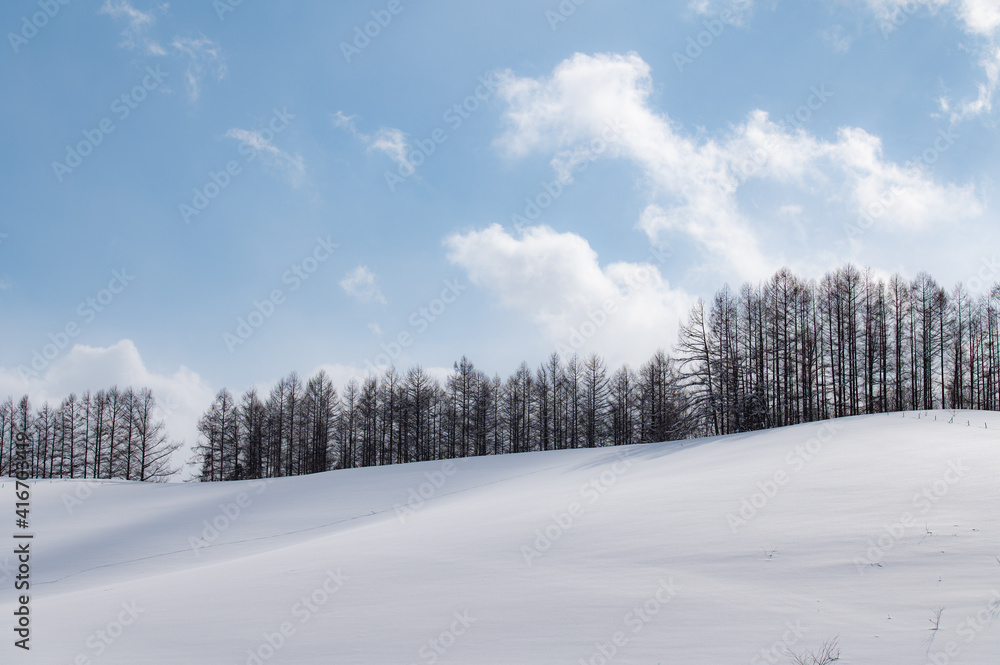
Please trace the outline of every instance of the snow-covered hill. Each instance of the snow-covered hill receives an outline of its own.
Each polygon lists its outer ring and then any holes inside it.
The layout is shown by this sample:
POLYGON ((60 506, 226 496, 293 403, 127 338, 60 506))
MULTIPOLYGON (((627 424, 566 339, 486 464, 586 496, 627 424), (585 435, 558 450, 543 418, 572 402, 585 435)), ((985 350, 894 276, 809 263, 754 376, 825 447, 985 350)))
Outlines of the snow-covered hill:
POLYGON ((34 484, 31 511, 31 652, 14 648, 14 492, 9 479, 0 491, 0 514, 9 515, 0 562, 0 612, 5 617, 0 661, 7 663, 255 663, 670 664, 786 663, 785 648, 800 652, 839 636, 842 663, 997 664, 1000 653, 1000 413, 930 411, 850 418, 727 437, 609 449, 569 450, 342 471, 266 482, 148 485, 121 482, 45 481, 34 484), (943 607, 936 632, 930 620, 943 607))

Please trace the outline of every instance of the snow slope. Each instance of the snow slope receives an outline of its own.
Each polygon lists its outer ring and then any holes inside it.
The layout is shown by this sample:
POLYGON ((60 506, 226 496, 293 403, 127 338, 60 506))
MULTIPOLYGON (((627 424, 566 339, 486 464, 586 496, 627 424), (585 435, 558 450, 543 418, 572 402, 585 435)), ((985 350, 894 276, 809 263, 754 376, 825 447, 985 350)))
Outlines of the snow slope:
MULTIPOLYGON (((842 663, 929 663, 997 664, 1000 655, 1000 413, 971 412, 928 412, 850 418, 727 437, 617 448, 560 451, 339 471, 305 477, 241 483, 144 485, 124 482, 44 481, 34 484, 32 503, 32 650, 14 649, 12 546, 0 552, 0 612, 4 618, 0 663, 325 663, 710 664, 789 662, 774 651, 814 649, 839 635, 842 663), (928 620, 943 606, 937 632, 928 620)), ((0 510, 10 524, 0 536, 12 544, 14 499, 11 481, 0 488, 0 510)))

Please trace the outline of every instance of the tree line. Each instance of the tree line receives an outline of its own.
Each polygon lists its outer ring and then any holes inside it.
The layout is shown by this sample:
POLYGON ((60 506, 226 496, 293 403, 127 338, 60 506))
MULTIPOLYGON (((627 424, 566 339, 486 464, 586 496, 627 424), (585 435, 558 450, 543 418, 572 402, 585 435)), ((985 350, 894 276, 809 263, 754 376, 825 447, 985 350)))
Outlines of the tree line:
MULTIPOLYGON (((1000 285, 974 296, 961 283, 948 292, 924 272, 909 281, 896 274, 885 280, 848 264, 815 280, 803 280, 784 268, 767 281, 720 289, 709 304, 697 300, 681 329, 671 357, 661 349, 636 370, 626 365, 611 370, 599 355, 561 357, 555 353, 534 369, 523 363, 509 377, 489 376, 463 356, 442 382, 417 365, 402 373, 393 368, 337 388, 323 371, 304 381, 293 371, 263 395, 253 388, 238 397, 222 388, 198 423, 200 436, 191 461, 198 479, 206 481, 276 477, 350 468, 471 456, 641 443, 747 431, 843 416, 913 409, 954 408, 1000 410, 1000 285)), ((113 388, 32 410, 27 397, 0 403, 0 474, 9 472, 16 432, 31 432, 30 474, 36 477, 91 477, 161 480, 173 473, 168 460, 178 445, 169 441, 150 391, 113 388)))
POLYGON ((897 274, 883 280, 849 265, 807 282, 784 268, 763 284, 743 284, 737 293, 727 286, 717 292, 709 307, 698 300, 681 330, 676 350, 684 388, 702 433, 720 434, 800 423, 835 417, 915 409, 952 408, 1000 410, 1000 285, 994 285, 988 293, 974 296, 960 283, 950 293, 923 271, 909 282, 897 274))
POLYGON ((417 366, 401 374, 392 368, 362 381, 351 380, 340 393, 322 371, 304 383, 293 372, 277 383, 265 397, 250 389, 238 399, 223 389, 198 425, 203 437, 193 460, 203 481, 295 475, 328 470, 480 455, 628 444, 732 433, 851 415, 914 409, 953 408, 1000 409, 1000 286, 974 297, 960 284, 949 293, 924 272, 910 282, 896 274, 886 280, 848 264, 815 280, 802 280, 784 268, 767 281, 719 290, 708 306, 699 299, 681 327, 673 358, 661 351, 636 370, 626 365, 611 371, 599 355, 561 359, 556 353, 533 371, 525 362, 507 379, 486 375, 464 356, 442 384, 417 366))
POLYGON ((201 481, 289 476, 339 469, 483 455, 638 443, 682 438, 691 434, 688 404, 672 362, 660 351, 637 371, 624 367, 610 374, 604 361, 596 353, 583 360, 575 355, 564 362, 555 354, 533 372, 525 362, 507 380, 486 375, 465 357, 455 364, 453 373, 442 383, 417 366, 401 374, 391 367, 379 376, 370 375, 362 381, 352 380, 339 392, 322 370, 304 383, 294 372, 277 382, 264 398, 251 388, 238 399, 223 388, 198 424, 202 438, 194 454, 201 481))
POLYGON ((180 444, 170 441, 151 390, 113 387, 95 393, 71 394, 55 408, 46 403, 34 410, 27 395, 15 402, 10 396, 0 403, 0 476, 12 474, 17 434, 27 434, 27 473, 34 478, 115 478, 140 481, 165 481, 178 470, 171 466, 171 456, 180 444))

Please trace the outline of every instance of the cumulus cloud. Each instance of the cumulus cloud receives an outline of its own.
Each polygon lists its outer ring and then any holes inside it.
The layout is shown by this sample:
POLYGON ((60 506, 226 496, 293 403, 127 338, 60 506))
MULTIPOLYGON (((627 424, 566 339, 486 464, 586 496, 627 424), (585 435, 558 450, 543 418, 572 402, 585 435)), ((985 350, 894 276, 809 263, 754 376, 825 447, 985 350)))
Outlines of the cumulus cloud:
POLYGON ((52 362, 44 373, 36 378, 23 379, 16 369, 0 368, 0 395, 10 395, 16 399, 26 393, 37 406, 46 401, 55 406, 72 393, 79 395, 88 390, 94 391, 116 386, 149 387, 159 403, 157 417, 163 420, 172 439, 185 442, 172 459, 173 466, 180 466, 190 458, 192 448, 197 442, 197 421, 213 400, 214 394, 197 373, 183 365, 171 374, 162 374, 151 371, 146 367, 137 348, 131 340, 124 339, 108 347, 73 346, 65 355, 52 362))
MULTIPOLYGON (((833 141, 820 139, 786 121, 775 122, 762 110, 752 111, 745 120, 715 135, 686 130, 648 104, 653 82, 649 65, 636 54, 577 54, 557 65, 550 77, 520 78, 507 71, 501 77, 499 96, 507 102, 504 131, 495 143, 513 158, 536 152, 556 152, 602 137, 611 146, 601 154, 631 160, 645 170, 651 201, 636 224, 654 244, 663 244, 671 234, 681 234, 701 248, 709 261, 729 269, 742 279, 760 279, 787 262, 779 249, 761 243, 759 231, 763 220, 754 219, 742 209, 738 193, 745 183, 754 179, 808 193, 821 192, 824 198, 843 205, 847 216, 879 199, 885 209, 879 221, 889 228, 913 230, 925 227, 929 222, 975 216, 982 211, 973 187, 936 183, 921 164, 901 165, 884 157, 880 139, 859 128, 842 127, 833 141), (605 131, 611 122, 620 130, 610 135, 605 131)), ((815 87, 804 102, 817 111, 832 93, 815 87)))
POLYGON ((959 9, 959 14, 969 31, 981 35, 994 36, 1000 27, 1000 5, 994 0, 962 0, 959 9))
POLYGON ((363 303, 376 302, 386 305, 386 300, 376 283, 375 275, 365 266, 359 266, 344 277, 339 284, 346 294, 363 303))
POLYGON ((546 226, 527 227, 513 236, 496 224, 484 229, 451 235, 445 241, 449 260, 466 271, 472 283, 493 293, 502 306, 521 312, 539 324, 550 345, 562 353, 599 351, 612 362, 643 362, 651 349, 670 346, 676 336, 677 324, 687 311, 692 299, 687 293, 670 285, 662 276, 659 266, 670 257, 650 255, 648 262, 619 262, 601 265, 597 254, 582 236, 569 232, 558 232, 546 226))
POLYGON ((305 179, 305 164, 300 154, 292 155, 278 148, 259 131, 233 128, 226 133, 226 137, 234 139, 251 148, 262 158, 262 163, 268 168, 284 176, 294 188, 302 185, 305 179))

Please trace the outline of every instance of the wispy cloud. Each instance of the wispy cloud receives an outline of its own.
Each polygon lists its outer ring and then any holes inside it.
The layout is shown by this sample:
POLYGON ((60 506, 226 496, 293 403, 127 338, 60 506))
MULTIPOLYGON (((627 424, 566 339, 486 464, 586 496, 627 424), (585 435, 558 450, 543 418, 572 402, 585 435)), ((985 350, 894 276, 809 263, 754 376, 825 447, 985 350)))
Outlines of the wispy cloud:
POLYGON ((376 302, 386 305, 386 300, 377 285, 375 275, 365 266, 359 266, 344 277, 339 283, 346 294, 363 303, 376 302))
POLYGON ((217 43, 203 36, 195 38, 174 37, 172 44, 173 49, 188 60, 185 76, 186 84, 189 96, 192 101, 198 101, 201 91, 201 81, 204 76, 212 76, 218 80, 223 79, 227 73, 227 69, 221 49, 217 43))
MULTIPOLYGON (((123 40, 119 45, 125 48, 143 50, 146 54, 161 56, 166 55, 167 51, 154 39, 148 35, 156 20, 154 11, 141 11, 132 6, 128 0, 105 0, 98 13, 110 16, 114 20, 124 22, 126 26, 122 33, 123 40)), ((165 3, 156 8, 162 13, 166 11, 169 5, 165 3)))
POLYGON ((127 0, 105 0, 99 12, 125 25, 119 46, 154 56, 173 56, 183 61, 185 68, 185 85, 189 99, 193 102, 200 98, 204 77, 212 77, 221 81, 227 74, 227 68, 222 50, 218 43, 200 34, 196 37, 174 36, 169 42, 169 47, 165 48, 153 34, 158 14, 165 14, 169 8, 168 2, 160 4, 147 11, 139 10, 127 0))
POLYGON ((833 49, 837 53, 843 54, 848 52, 852 43, 852 38, 846 34, 842 25, 835 25, 823 31, 822 37, 833 49))
POLYGON ((369 147, 372 150, 380 151, 390 157, 398 166, 412 168, 412 165, 408 159, 409 146, 406 139, 406 136, 401 130, 393 128, 380 128, 372 138, 369 147))
POLYGON ((376 151, 385 154, 399 167, 406 171, 411 171, 415 168, 408 158, 410 147, 405 133, 395 128, 381 128, 373 134, 366 134, 358 130, 356 124, 356 115, 346 115, 339 110, 330 116, 333 126, 346 131, 366 145, 369 151, 376 151))
POLYGON ((306 174, 304 162, 300 154, 292 155, 278 148, 258 131, 233 128, 226 133, 226 137, 237 140, 253 149, 261 158, 266 167, 279 173, 285 177, 293 187, 299 187, 304 183, 306 174))
POLYGON ((725 12, 729 23, 740 26, 753 12, 755 0, 689 0, 688 9, 701 16, 717 16, 725 12))
POLYGON ((978 84, 976 98, 954 103, 948 97, 942 97, 939 102, 942 111, 950 114, 951 121, 955 123, 992 112, 996 95, 1000 85, 1000 4, 995 0, 862 0, 878 21, 884 34, 889 34, 904 22, 905 16, 922 10, 934 15, 940 10, 948 10, 955 15, 966 34, 977 42, 970 47, 986 77, 985 81, 978 84))
POLYGON ((356 137, 359 135, 355 122, 356 116, 352 115, 351 116, 345 115, 342 111, 338 110, 333 114, 331 114, 331 121, 335 127, 344 129, 356 137))

